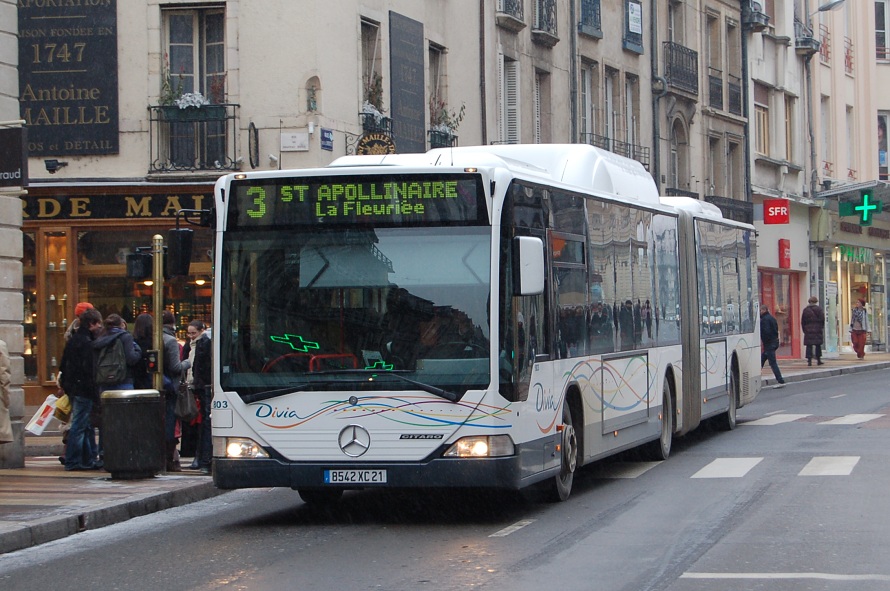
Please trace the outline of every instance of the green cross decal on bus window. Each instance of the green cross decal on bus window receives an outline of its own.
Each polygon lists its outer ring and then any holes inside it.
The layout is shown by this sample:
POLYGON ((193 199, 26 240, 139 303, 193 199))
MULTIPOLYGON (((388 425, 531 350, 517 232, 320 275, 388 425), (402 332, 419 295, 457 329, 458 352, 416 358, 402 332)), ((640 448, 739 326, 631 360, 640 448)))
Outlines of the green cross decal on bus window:
POLYGON ((293 350, 301 352, 306 352, 310 349, 318 350, 320 348, 318 342, 305 341, 301 335, 286 334, 283 336, 272 336, 270 337, 273 342, 288 344, 293 350))
POLYGON ((881 213, 883 208, 883 202, 874 200, 870 190, 860 190, 860 203, 840 202, 838 212, 840 217, 854 216, 858 216, 860 226, 871 226, 874 214, 881 213))

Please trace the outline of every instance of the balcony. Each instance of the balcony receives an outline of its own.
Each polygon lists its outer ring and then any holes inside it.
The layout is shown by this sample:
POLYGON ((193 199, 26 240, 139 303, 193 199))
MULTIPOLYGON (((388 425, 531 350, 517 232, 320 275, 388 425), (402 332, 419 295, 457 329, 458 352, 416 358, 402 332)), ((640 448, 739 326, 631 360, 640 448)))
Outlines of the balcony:
POLYGON ((665 78, 670 89, 680 90, 697 96, 699 91, 698 82, 698 52, 673 42, 664 42, 665 78))
POLYGON ((814 36, 813 29, 806 25, 802 21, 795 19, 794 23, 795 39, 795 50, 797 55, 807 58, 817 53, 820 49, 820 42, 814 36))
POLYGON ((237 160, 237 115, 239 104, 215 104, 181 109, 176 106, 150 106, 150 146, 149 173, 212 171, 231 171, 240 170, 240 164, 237 160))
POLYGON ((458 136, 446 131, 432 129, 428 131, 429 139, 430 149, 439 148, 448 148, 457 146, 458 136))
POLYGON ((363 133, 367 134, 372 133, 380 133, 388 136, 392 136, 392 119, 388 117, 378 115, 374 113, 365 113, 363 112, 359 114, 361 120, 363 133))
POLYGON ((590 133, 585 133, 581 135, 581 142, 639 161, 648 171, 650 164, 650 148, 621 141, 608 137, 590 133))
POLYGON ((765 12, 762 4, 755 0, 748 2, 743 2, 742 17, 742 24, 745 29, 754 32, 762 32, 768 28, 769 21, 769 17, 765 12))
POLYGON ((854 52, 852 38, 844 36, 844 54, 845 72, 852 75, 854 68, 854 52))
POLYGON ((821 63, 828 65, 830 64, 831 50, 831 36, 830 31, 826 25, 820 23, 820 46, 819 51, 821 63))
POLYGON ((724 82, 721 70, 715 68, 709 67, 708 82, 709 80, 709 88, 708 105, 713 108, 719 110, 723 110, 724 101, 723 100, 724 82))
POLYGON ((728 111, 735 115, 742 115, 742 96, 741 77, 729 74, 727 87, 728 91, 728 111))
POLYGON ((557 26, 557 7, 556 0, 533 0, 535 9, 534 20, 532 28, 532 40, 536 43, 551 48, 555 46, 559 41, 557 26))
POLYGON ((523 5, 523 0, 498 0, 496 19, 498 26, 513 32, 519 32, 527 26, 524 20, 523 5))
POLYGON ((578 26, 578 33, 596 39, 601 39, 603 36, 601 25, 601 5, 600 0, 581 0, 580 9, 581 7, 581 17, 578 26))

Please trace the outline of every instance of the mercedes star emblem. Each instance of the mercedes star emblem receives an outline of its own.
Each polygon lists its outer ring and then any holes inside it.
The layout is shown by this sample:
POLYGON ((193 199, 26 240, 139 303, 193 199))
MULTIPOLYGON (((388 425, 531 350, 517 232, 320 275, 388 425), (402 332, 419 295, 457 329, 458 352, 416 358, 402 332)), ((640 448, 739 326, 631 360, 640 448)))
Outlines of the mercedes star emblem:
POLYGON ((364 428, 357 425, 349 425, 340 431, 338 438, 338 444, 343 453, 351 457, 358 457, 364 454, 370 448, 370 433, 364 428))

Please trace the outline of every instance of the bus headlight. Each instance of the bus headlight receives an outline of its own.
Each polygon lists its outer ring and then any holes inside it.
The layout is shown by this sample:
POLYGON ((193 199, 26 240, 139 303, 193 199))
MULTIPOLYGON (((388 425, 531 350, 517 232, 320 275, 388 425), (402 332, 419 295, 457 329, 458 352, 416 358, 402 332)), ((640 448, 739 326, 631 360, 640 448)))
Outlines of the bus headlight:
POLYGON ((218 457, 233 458, 269 458, 268 453, 254 441, 248 438, 228 437, 216 437, 214 440, 214 456, 218 457))
POLYGON ((444 453, 444 457, 476 458, 509 456, 514 454, 514 446, 509 436, 505 435, 498 435, 494 436, 472 436, 462 438, 456 442, 444 453))

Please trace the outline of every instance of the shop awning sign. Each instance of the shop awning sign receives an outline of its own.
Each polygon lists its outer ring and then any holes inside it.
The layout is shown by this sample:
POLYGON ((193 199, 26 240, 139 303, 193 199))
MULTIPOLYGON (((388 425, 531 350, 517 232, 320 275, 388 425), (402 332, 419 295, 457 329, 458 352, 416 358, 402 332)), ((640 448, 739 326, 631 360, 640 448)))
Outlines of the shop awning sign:
POLYGON ((864 189, 860 191, 860 198, 858 202, 840 202, 838 205, 838 215, 841 217, 847 217, 854 216, 858 217, 858 223, 862 226, 871 226, 874 215, 882 212, 883 206, 883 202, 874 199, 874 196, 871 190, 864 189))

